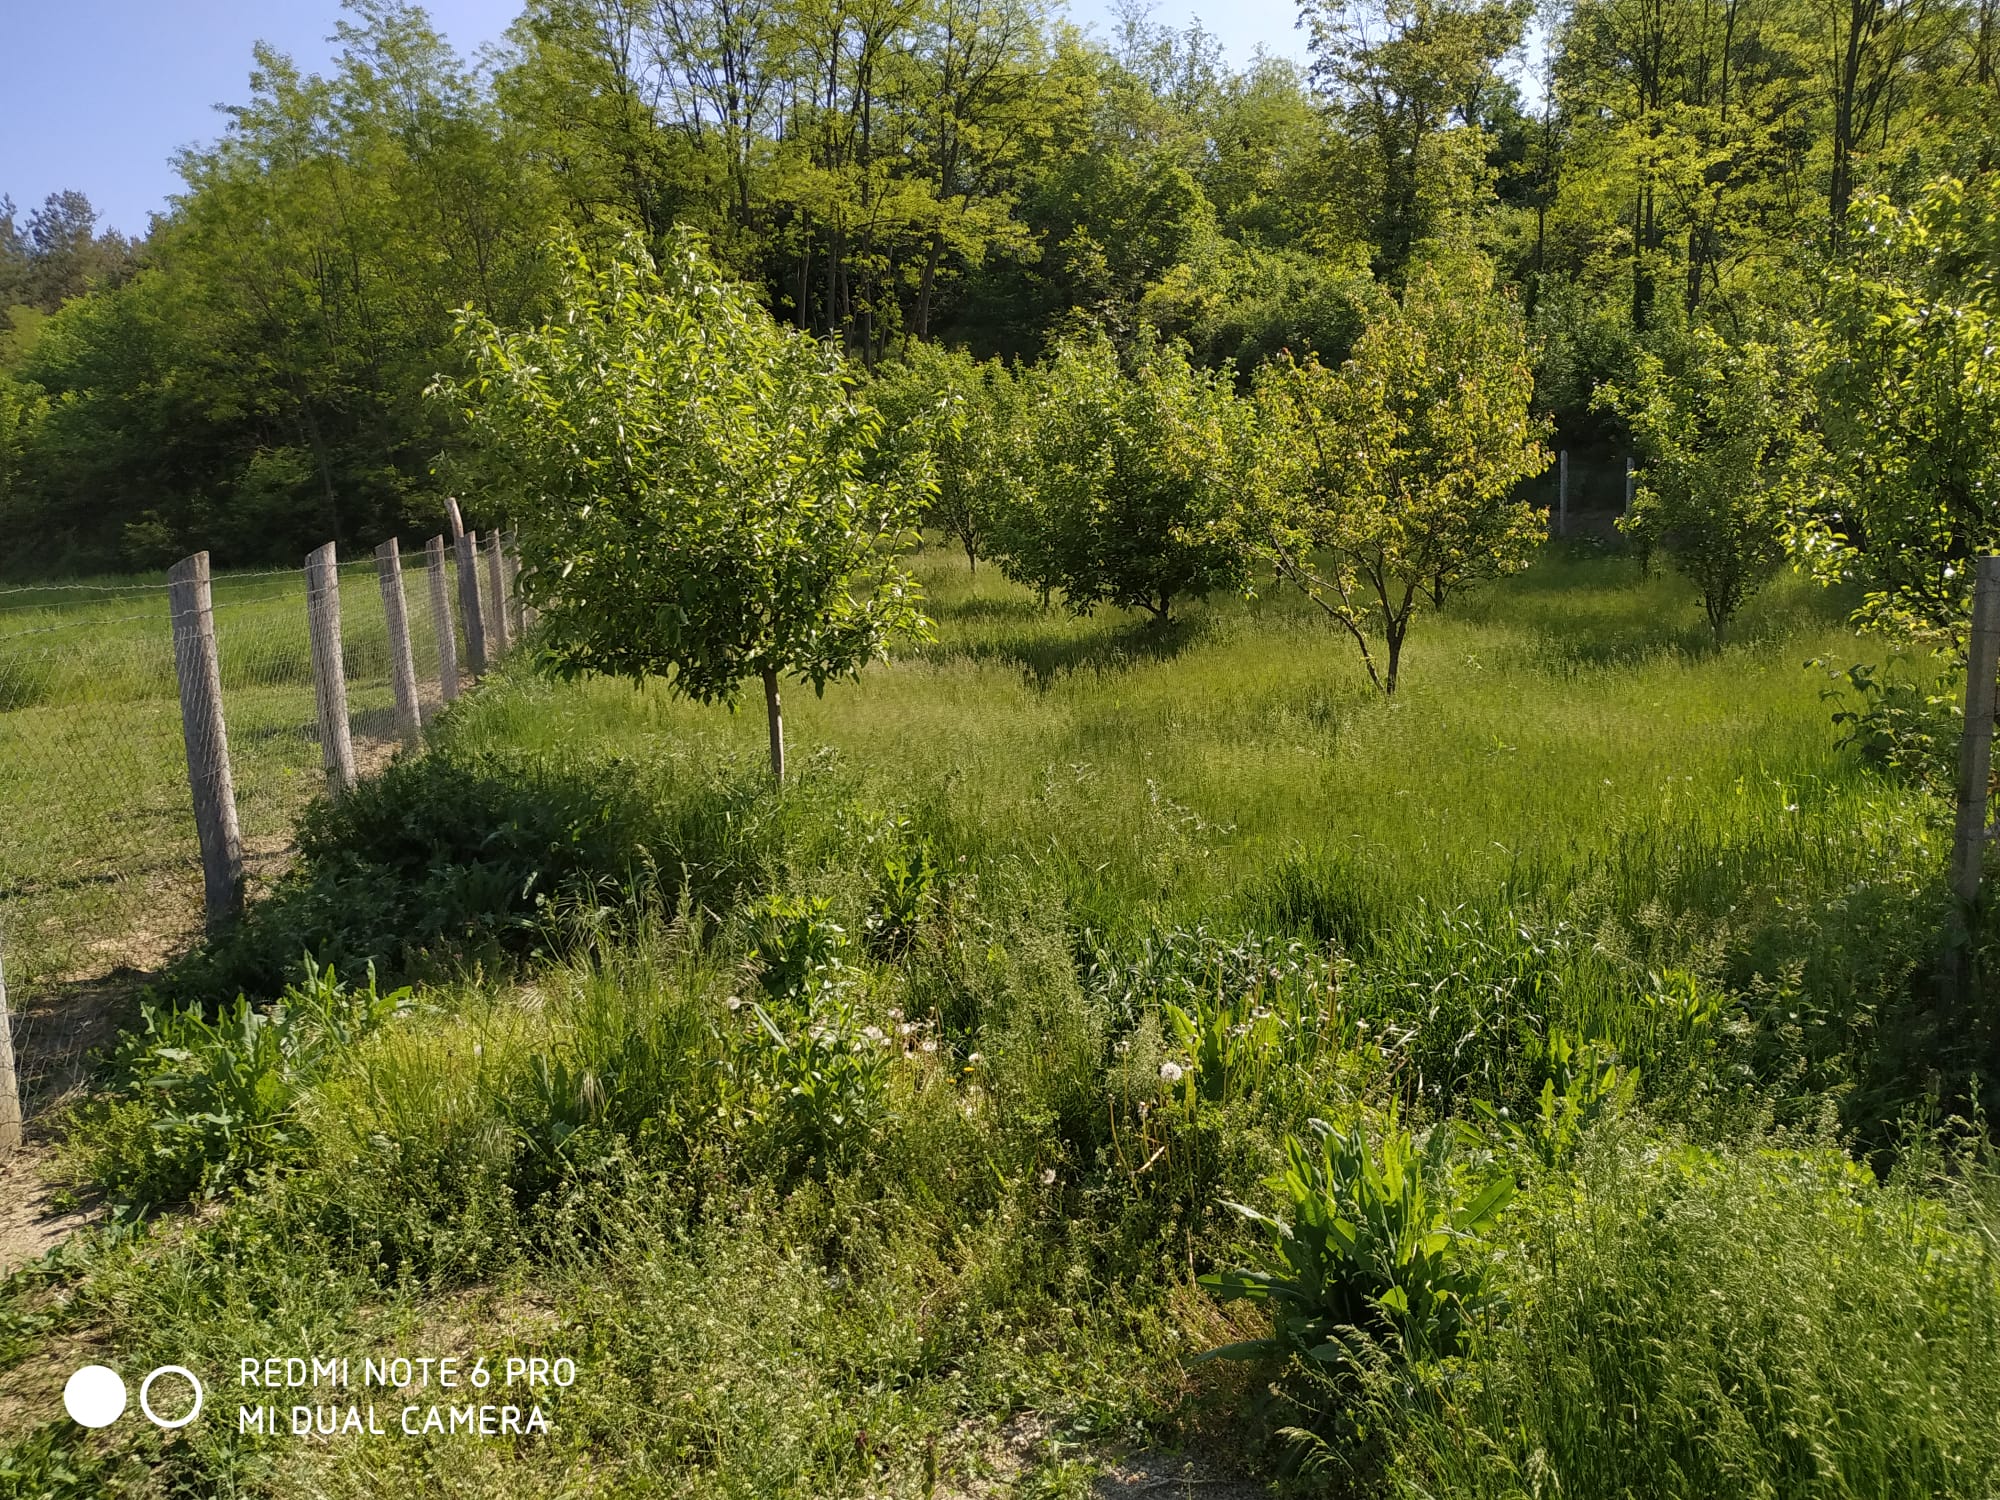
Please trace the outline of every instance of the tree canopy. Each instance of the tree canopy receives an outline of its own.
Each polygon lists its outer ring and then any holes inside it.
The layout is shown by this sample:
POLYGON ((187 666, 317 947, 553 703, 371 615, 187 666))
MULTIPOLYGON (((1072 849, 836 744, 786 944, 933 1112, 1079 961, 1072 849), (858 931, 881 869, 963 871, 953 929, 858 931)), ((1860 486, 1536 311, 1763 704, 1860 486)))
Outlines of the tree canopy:
MULTIPOLYGON (((548 246, 570 238, 597 256, 635 235, 657 258, 686 227, 778 323, 831 343, 862 373, 905 366, 928 345, 1029 364, 1102 336, 1128 361, 1143 338, 1185 345, 1191 366, 1248 384, 1269 363, 1342 365, 1382 297, 1443 256, 1483 256, 1528 322, 1537 411, 1555 419, 1555 442, 1616 472, 1636 444, 1628 418, 1593 397, 1699 326, 1739 345, 1784 322, 1852 343, 1865 285, 1907 281, 1933 306, 1977 304, 1973 259, 1920 261, 1881 239, 1955 180, 1976 200, 2000 130, 2000 32, 1990 0, 1591 0, 1532 12, 1518 0, 1308 0, 1301 10, 1307 60, 1231 59, 1198 23, 1172 30, 1133 7, 1104 37, 1080 31, 1031 0, 590 0, 526 0, 502 48, 468 62, 403 0, 348 0, 336 61, 320 75, 262 48, 219 137, 180 155, 183 188, 137 244, 100 232, 80 191, 20 209, 0 199, 0 377, 12 426, 0 515, 11 570, 156 565, 201 545, 226 563, 287 559, 329 536, 350 547, 433 525, 469 438, 421 394, 436 374, 465 374, 453 317, 468 304, 515 328, 548 313, 564 272, 548 246)), ((1815 384, 1830 436, 1866 400, 1837 359, 1815 384)), ((1819 507, 1829 537, 1882 492, 1869 489, 1819 507)))

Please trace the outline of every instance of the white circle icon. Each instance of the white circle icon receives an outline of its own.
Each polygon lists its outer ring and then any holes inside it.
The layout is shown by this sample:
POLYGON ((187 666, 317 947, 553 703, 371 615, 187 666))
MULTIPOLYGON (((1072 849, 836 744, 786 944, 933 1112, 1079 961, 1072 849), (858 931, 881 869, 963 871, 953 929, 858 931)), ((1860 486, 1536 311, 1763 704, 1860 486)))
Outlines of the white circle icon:
POLYGON ((80 1368, 69 1378, 64 1389, 64 1406, 71 1418, 83 1427, 95 1429, 107 1427, 124 1412, 127 1401, 126 1387, 118 1373, 105 1365, 91 1364, 80 1368))
MULTIPOLYGON (((175 1364, 157 1368, 150 1372, 140 1387, 139 1401, 143 1414, 158 1427, 169 1430, 180 1428, 192 1422, 200 1414, 205 1394, 199 1379, 187 1368, 175 1364), (149 1400, 150 1391, 155 1381, 162 1375, 177 1375, 185 1379, 193 1389, 194 1398, 192 1406, 180 1417, 169 1419, 161 1416, 153 1410, 149 1400)), ((122 1407, 124 1393, 120 1386, 120 1403, 122 1407)))

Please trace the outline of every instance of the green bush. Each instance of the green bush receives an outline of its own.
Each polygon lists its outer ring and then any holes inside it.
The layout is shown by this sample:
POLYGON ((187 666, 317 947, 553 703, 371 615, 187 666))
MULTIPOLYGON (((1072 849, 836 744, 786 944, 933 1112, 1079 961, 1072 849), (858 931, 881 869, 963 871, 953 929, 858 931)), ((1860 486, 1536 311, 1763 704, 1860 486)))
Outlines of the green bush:
POLYGON ((751 1068, 763 1090, 763 1119, 788 1176, 813 1167, 822 1172, 852 1163, 882 1132, 891 1042, 883 1026, 866 1024, 859 999, 863 977, 846 962, 848 947, 845 931, 827 917, 827 901, 774 898, 760 909, 761 938, 755 953, 764 999, 751 1005, 762 1044, 751 1053, 751 1068))

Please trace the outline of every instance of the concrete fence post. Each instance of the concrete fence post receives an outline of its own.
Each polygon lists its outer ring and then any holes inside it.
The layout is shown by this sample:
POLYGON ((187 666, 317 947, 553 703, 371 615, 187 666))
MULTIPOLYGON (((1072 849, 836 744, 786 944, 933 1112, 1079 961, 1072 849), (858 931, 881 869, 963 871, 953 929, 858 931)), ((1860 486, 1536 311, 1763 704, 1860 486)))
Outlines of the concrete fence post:
POLYGON ((447 581, 444 537, 438 536, 426 542, 426 569, 434 630, 438 643, 440 692, 444 702, 454 701, 459 693, 456 639, 447 581))
POLYGON ((415 746, 421 737, 421 719, 414 660, 409 630, 398 539, 392 538, 376 548, 376 558, 389 644, 391 671, 399 734, 408 745, 415 746))
POLYGON ((1567 525, 1567 503, 1569 484, 1569 455, 1566 449, 1559 452, 1558 467, 1558 491, 1556 533, 1559 537, 1566 535, 1567 525))
POLYGON ((6 997, 4 950, 0 950, 0 1164, 9 1159, 22 1144, 24 1113, 13 1047, 11 1016, 6 997))
POLYGON ((241 911, 243 871, 241 842, 226 733, 213 614, 209 554, 201 551, 174 565, 169 574, 170 619, 183 725, 183 737, 203 871, 206 921, 211 931, 235 917, 241 911))
POLYGON ((337 798, 353 788, 356 776, 345 686, 336 552, 334 543, 327 543, 307 557, 307 598, 316 702, 323 764, 331 793, 337 798))

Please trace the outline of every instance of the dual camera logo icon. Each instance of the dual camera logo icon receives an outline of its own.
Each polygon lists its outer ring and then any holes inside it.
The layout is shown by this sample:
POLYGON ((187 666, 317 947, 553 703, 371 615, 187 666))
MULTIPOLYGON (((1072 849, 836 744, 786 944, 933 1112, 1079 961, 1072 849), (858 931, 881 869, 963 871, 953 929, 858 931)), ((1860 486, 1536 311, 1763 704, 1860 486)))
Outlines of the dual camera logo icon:
MULTIPOLYGON (((139 1386, 138 1404, 146 1418, 162 1429, 174 1430, 192 1423, 201 1411, 205 1393, 201 1383, 191 1371, 176 1364, 154 1368, 139 1386), (164 1377, 176 1377, 192 1389, 192 1403, 180 1415, 164 1415, 152 1405, 154 1385, 164 1377)), ((92 1364, 76 1370, 64 1387, 64 1406, 70 1417, 83 1427, 95 1429, 111 1426, 125 1411, 129 1397, 124 1381, 116 1371, 104 1365, 92 1364)), ((163 1405, 169 1399, 163 1391, 163 1405)))

